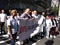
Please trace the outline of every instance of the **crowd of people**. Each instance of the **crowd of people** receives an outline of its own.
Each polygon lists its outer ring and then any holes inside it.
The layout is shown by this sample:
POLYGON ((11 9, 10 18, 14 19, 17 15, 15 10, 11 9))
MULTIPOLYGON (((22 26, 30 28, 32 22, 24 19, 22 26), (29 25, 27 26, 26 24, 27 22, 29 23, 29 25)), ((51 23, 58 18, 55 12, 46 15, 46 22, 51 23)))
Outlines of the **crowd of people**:
POLYGON ((52 38, 56 38, 56 32, 58 32, 58 23, 59 25, 58 21, 53 14, 45 14, 47 13, 43 11, 41 14, 38 14, 36 10, 31 11, 28 7, 27 9, 25 9, 23 13, 20 15, 19 14, 17 11, 18 10, 11 10, 10 13, 10 17, 7 18, 7 14, 4 13, 4 10, 1 10, 0 17, 0 21, 1 29, 1 33, 2 35, 4 31, 5 34, 5 21, 7 24, 7 30, 9 34, 9 36, 11 40, 10 44, 13 45, 15 45, 15 40, 17 36, 17 32, 20 25, 20 20, 19 22, 20 18, 21 18, 27 21, 28 20, 32 20, 37 19, 38 21, 38 26, 36 27, 40 27, 36 29, 41 31, 40 32, 39 34, 41 37, 42 39, 43 36, 47 38, 47 39, 52 38))

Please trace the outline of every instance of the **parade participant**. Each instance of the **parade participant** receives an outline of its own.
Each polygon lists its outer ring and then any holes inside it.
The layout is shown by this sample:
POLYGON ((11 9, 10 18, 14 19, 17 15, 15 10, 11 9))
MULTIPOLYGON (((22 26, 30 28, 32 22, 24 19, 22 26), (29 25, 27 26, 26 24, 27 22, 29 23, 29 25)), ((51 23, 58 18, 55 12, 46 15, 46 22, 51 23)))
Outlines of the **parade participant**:
POLYGON ((38 15, 36 10, 34 10, 33 12, 32 10, 32 15, 33 17, 38 19, 38 15))
POLYGON ((16 25, 18 25, 18 21, 16 17, 17 13, 17 11, 16 10, 12 10, 11 12, 11 16, 10 17, 7 21, 7 25, 9 34, 10 35, 11 43, 9 44, 14 45, 15 45, 15 41, 17 36, 17 30, 18 26, 16 25))
MULTIPOLYGON (((25 9, 25 10, 21 16, 20 17, 20 18, 25 20, 26 21, 35 19, 31 16, 33 15, 30 15, 31 12, 29 8, 25 9)), ((27 42, 28 42, 29 39, 27 39, 23 41, 23 44, 27 42)))
POLYGON ((39 20, 38 19, 38 24, 40 28, 40 30, 39 28, 40 32, 41 38, 43 37, 43 28, 45 25, 45 16, 44 18, 45 12, 42 12, 42 14, 39 20))
POLYGON ((52 20, 51 18, 52 23, 52 27, 50 33, 50 38, 53 38, 51 37, 56 38, 56 29, 57 23, 55 17, 53 16, 52 20))
POLYGON ((17 18, 20 19, 20 13, 17 13, 17 18))
POLYGON ((3 32, 3 30, 5 34, 5 23, 7 19, 7 13, 6 15, 4 10, 1 10, 0 16, 1 28, 1 35, 3 32))
POLYGON ((35 20, 36 22, 33 23, 37 25, 38 25, 39 16, 41 15, 38 15, 36 10, 35 10, 33 11, 32 12, 32 16, 35 20))
POLYGON ((60 34, 59 33, 59 23, 57 17, 55 17, 56 25, 56 35, 60 34))
POLYGON ((31 12, 29 8, 28 7, 20 17, 27 20, 33 18, 31 14, 30 16, 30 12, 31 12))
POLYGON ((52 26, 52 24, 51 20, 47 14, 46 19, 46 38, 49 39, 49 33, 52 26))

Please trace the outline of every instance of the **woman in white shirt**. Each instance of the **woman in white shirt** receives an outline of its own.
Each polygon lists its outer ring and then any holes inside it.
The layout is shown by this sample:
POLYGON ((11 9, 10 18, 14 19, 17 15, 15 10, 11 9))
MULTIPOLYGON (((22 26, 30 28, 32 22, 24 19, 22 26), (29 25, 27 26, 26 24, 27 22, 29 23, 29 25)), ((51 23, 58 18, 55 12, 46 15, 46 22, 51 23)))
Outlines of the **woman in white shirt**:
POLYGON ((47 14, 46 19, 46 38, 49 39, 49 33, 52 26, 52 24, 51 20, 47 14))

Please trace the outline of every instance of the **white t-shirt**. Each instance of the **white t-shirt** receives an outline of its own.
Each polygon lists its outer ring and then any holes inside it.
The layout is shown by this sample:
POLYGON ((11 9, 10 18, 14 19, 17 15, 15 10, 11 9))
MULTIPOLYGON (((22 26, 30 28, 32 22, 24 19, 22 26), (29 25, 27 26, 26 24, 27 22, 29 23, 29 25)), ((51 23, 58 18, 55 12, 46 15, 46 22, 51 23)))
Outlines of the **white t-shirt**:
POLYGON ((42 17, 38 20, 38 24, 41 25, 42 25, 42 23, 45 18, 44 16, 40 16, 42 17))
POLYGON ((1 22, 5 22, 7 17, 7 15, 6 14, 2 14, 1 12, 0 16, 0 20, 1 22))
POLYGON ((52 23, 51 19, 46 19, 46 29, 51 28, 52 27, 52 23))
POLYGON ((13 19, 11 15, 10 17, 7 21, 7 26, 11 26, 12 35, 13 33, 14 35, 17 31, 18 26, 16 25, 18 25, 18 21, 16 17, 13 19))
POLYGON ((33 14, 31 15, 35 18, 37 18, 39 17, 33 14))

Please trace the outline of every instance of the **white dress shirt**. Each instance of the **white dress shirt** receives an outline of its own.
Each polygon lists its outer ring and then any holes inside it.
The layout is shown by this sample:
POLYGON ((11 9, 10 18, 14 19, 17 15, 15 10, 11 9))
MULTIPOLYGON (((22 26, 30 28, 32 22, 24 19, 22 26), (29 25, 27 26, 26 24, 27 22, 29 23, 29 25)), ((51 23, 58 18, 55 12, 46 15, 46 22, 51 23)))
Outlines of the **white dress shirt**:
POLYGON ((5 22, 7 17, 7 15, 6 14, 2 14, 1 12, 0 16, 0 20, 1 22, 5 22))

